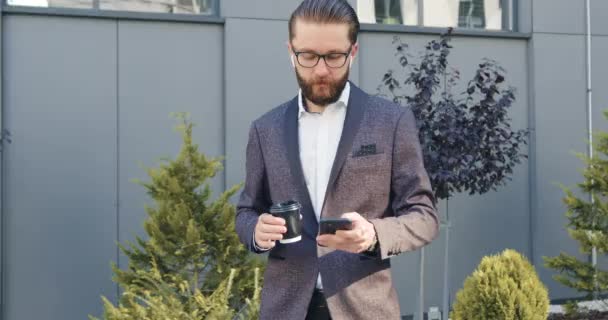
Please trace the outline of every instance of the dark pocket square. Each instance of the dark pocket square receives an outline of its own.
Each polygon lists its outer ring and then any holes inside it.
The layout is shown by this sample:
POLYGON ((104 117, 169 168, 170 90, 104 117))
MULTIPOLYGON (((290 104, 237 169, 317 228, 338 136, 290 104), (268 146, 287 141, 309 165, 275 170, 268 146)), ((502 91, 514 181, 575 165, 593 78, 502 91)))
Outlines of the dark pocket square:
POLYGON ((377 154, 377 151, 376 144, 371 144, 367 145, 361 145, 357 151, 353 152, 353 157, 358 157, 372 155, 377 154))

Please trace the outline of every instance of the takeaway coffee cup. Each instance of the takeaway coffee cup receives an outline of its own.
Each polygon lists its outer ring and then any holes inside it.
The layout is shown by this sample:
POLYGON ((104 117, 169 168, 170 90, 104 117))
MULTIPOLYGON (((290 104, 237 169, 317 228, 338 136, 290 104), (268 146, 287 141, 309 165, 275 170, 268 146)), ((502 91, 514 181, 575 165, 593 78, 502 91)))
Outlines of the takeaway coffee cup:
POLYGON ((283 234, 283 239, 278 242, 285 244, 297 242, 301 240, 301 223, 302 225, 300 210, 302 205, 296 201, 287 201, 281 203, 273 204, 270 209, 270 214, 276 217, 284 218, 286 225, 287 232, 283 234))

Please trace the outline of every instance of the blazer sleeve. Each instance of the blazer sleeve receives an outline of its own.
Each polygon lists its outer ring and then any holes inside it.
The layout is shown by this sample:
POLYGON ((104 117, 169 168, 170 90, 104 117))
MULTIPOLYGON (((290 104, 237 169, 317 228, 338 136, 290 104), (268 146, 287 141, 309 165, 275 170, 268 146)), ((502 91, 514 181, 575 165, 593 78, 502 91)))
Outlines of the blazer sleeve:
POLYGON ((370 220, 377 232, 379 250, 377 252, 381 260, 409 251, 413 251, 424 246, 437 237, 439 230, 439 220, 435 204, 436 202, 431 186, 429 178, 424 166, 418 133, 413 112, 408 108, 403 108, 394 133, 391 180, 391 205, 394 216, 370 220))
POLYGON ((254 238, 254 231, 260 214, 266 212, 269 207, 268 195, 267 191, 266 172, 258 132, 254 121, 251 126, 246 151, 246 180, 237 205, 235 227, 237 233, 240 240, 249 251, 256 253, 262 253, 268 250, 262 250, 255 245, 254 238))

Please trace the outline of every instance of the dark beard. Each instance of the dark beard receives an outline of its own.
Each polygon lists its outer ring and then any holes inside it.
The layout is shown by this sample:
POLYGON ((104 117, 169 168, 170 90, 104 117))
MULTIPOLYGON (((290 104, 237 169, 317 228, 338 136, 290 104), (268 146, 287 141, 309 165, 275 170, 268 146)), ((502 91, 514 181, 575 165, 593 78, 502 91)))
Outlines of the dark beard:
POLYGON ((297 69, 296 70, 296 74, 298 83, 302 91, 303 96, 310 101, 316 105, 323 107, 338 101, 347 82, 349 77, 349 70, 345 73, 343 77, 333 83, 326 83, 329 87, 329 94, 321 96, 315 95, 313 90, 313 86, 316 82, 308 82, 302 78, 297 69))

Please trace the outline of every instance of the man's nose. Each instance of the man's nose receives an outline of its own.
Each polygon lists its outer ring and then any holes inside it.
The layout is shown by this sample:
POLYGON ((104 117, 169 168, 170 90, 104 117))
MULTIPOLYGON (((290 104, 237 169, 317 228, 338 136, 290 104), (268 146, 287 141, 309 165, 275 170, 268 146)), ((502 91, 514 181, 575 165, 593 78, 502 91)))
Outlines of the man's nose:
POLYGON ((324 76, 328 74, 329 73, 329 69, 324 59, 322 57, 314 68, 314 71, 316 75, 320 76, 324 76))

